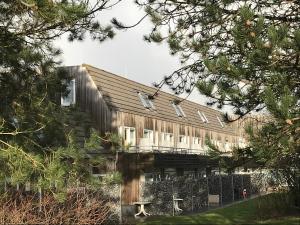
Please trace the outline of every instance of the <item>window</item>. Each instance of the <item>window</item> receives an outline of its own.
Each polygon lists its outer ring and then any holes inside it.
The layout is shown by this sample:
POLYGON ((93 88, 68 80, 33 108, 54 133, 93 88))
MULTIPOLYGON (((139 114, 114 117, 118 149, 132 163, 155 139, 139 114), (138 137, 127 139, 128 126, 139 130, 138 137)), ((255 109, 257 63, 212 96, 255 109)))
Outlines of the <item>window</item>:
POLYGON ((179 143, 186 143, 186 139, 187 141, 186 136, 182 135, 181 135, 179 137, 179 143))
POLYGON ((173 101, 172 106, 173 106, 175 110, 177 115, 180 117, 186 117, 186 116, 181 107, 179 104, 175 104, 173 101))
POLYGON ((135 128, 131 127, 125 127, 124 132, 124 139, 126 144, 136 145, 135 144, 135 128))
POLYGON ((169 142, 173 142, 173 134, 169 133, 162 133, 162 137, 163 141, 169 142))
POLYGON ((223 129, 225 126, 223 122, 222 122, 219 116, 217 116, 217 119, 223 129))
POLYGON ((225 139, 224 147, 225 151, 229 151, 231 146, 231 142, 230 144, 228 138, 225 139))
POLYGON ((153 139, 153 131, 152 130, 144 129, 144 133, 143 137, 152 141, 153 139))
POLYGON ((139 92, 138 91, 138 95, 140 99, 140 100, 145 108, 150 109, 156 110, 155 109, 155 107, 153 103, 149 98, 148 96, 139 92))
POLYGON ((193 137, 193 144, 198 145, 200 144, 200 138, 198 137, 193 137))
POLYGON ((198 114, 200 117, 202 121, 202 122, 207 123, 209 122, 205 114, 203 114, 205 113, 198 110, 198 114))
POLYGON ((75 104, 76 97, 75 92, 75 79, 71 79, 73 80, 70 80, 67 86, 68 94, 67 96, 61 96, 61 105, 64 106, 69 106, 73 104, 75 104))

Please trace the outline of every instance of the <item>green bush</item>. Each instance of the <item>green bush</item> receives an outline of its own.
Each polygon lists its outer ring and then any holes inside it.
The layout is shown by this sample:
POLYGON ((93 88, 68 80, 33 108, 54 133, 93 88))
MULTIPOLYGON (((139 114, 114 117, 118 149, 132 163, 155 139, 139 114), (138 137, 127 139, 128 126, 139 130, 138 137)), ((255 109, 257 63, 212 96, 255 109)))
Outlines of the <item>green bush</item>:
POLYGON ((295 194, 291 193, 283 192, 279 192, 281 193, 276 193, 270 194, 258 199, 255 202, 255 206, 257 210, 257 215, 261 218, 271 217, 269 216, 275 217, 288 214, 294 212, 295 210, 295 201, 296 197, 295 194))

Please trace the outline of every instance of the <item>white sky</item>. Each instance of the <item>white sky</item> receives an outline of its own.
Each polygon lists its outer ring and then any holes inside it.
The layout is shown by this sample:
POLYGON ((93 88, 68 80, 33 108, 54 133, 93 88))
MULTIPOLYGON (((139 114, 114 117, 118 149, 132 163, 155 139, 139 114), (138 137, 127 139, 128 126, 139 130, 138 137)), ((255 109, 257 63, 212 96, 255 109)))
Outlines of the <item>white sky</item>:
MULTIPOLYGON (((162 44, 148 43, 143 40, 143 35, 148 34, 151 28, 151 21, 145 20, 137 27, 124 31, 117 31, 116 35, 112 40, 108 40, 102 43, 90 40, 88 36, 83 42, 69 42, 65 36, 54 43, 63 51, 62 57, 63 65, 79 65, 85 63, 122 76, 135 81, 151 86, 153 82, 157 82, 161 80, 164 75, 168 75, 181 66, 178 57, 170 55, 167 44, 162 44)), ((144 14, 143 10, 139 9, 131 0, 125 0, 110 10, 105 10, 99 14, 100 23, 106 24, 114 17, 128 25, 136 23, 144 14)), ((205 99, 199 95, 198 91, 195 89, 188 99, 203 104, 205 103, 205 99)), ((164 90, 168 90, 166 87, 164 90)))

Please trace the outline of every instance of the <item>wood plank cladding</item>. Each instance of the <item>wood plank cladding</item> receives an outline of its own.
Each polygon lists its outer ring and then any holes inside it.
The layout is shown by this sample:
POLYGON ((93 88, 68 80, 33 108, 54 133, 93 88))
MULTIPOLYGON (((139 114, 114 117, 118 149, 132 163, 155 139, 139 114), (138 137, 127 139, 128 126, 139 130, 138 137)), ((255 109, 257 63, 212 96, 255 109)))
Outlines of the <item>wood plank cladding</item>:
POLYGON ((91 77, 83 67, 79 66, 74 66, 70 67, 64 67, 70 75, 75 78, 76 94, 76 103, 82 111, 89 112, 93 121, 93 127, 97 129, 103 136, 107 132, 112 131, 117 129, 114 125, 113 120, 115 120, 115 113, 108 107, 101 94, 98 90, 97 87, 91 77))
POLYGON ((118 162, 117 166, 118 172, 119 170, 122 174, 123 179, 122 190, 122 204, 131 204, 134 202, 139 201, 139 184, 140 175, 141 171, 149 170, 149 169, 153 168, 154 162, 154 155, 152 154, 124 154, 120 153, 118 162))
POLYGON ((225 142, 226 138, 231 141, 230 137, 232 137, 232 140, 236 140, 237 136, 219 132, 209 131, 204 128, 199 128, 188 125, 184 125, 165 121, 153 118, 122 112, 117 112, 117 125, 118 127, 122 126, 133 127, 136 129, 136 142, 138 146, 141 138, 143 138, 144 129, 148 129, 153 130, 154 134, 154 143, 161 143, 162 133, 172 133, 174 136, 174 145, 176 146, 180 135, 189 136, 189 143, 191 149, 192 147, 192 137, 197 137, 201 138, 201 144, 203 147, 206 136, 212 139, 217 140, 221 138, 222 142, 225 142), (156 138, 158 138, 158 142, 156 142, 156 138))
MULTIPOLYGON (((98 129, 101 134, 112 131, 116 132, 119 126, 135 127, 137 134, 137 145, 139 142, 139 138, 142 138, 144 129, 148 129, 159 132, 153 136, 159 143, 161 139, 160 133, 173 133, 176 143, 179 135, 189 136, 189 143, 192 143, 192 137, 208 137, 219 139, 219 135, 223 141, 230 136, 237 138, 239 134, 238 129, 233 125, 222 127, 217 119, 217 115, 221 118, 221 112, 202 106, 193 102, 186 100, 180 104, 187 117, 178 117, 171 103, 175 99, 181 99, 173 95, 160 91, 158 96, 153 100, 156 110, 145 109, 138 96, 138 92, 153 94, 157 89, 149 87, 93 67, 88 65, 80 66, 66 67, 69 73, 76 78, 76 101, 82 110, 90 112, 94 123, 94 127, 98 129), (197 110, 204 112, 209 122, 205 124, 198 114, 197 110)), ((200 142, 204 142, 204 138, 200 142)))
MULTIPOLYGON (((169 137, 161 134, 166 133, 171 133, 174 147, 178 147, 179 135, 187 136, 187 143, 192 149, 193 141, 193 137, 200 137, 200 144, 204 146, 206 137, 212 138, 216 140, 220 140, 224 143, 225 140, 238 140, 239 131, 236 125, 228 125, 222 127, 216 116, 222 117, 221 112, 212 109, 187 100, 183 101, 179 104, 187 117, 178 117, 171 103, 176 99, 181 101, 182 99, 170 94, 160 91, 158 95, 153 101, 155 109, 146 109, 139 98, 138 92, 149 95, 156 93, 156 89, 127 79, 96 68, 88 65, 66 67, 69 73, 75 78, 76 86, 76 102, 82 111, 89 112, 94 126, 102 135, 106 132, 117 132, 119 127, 135 127, 136 141, 134 142, 138 145, 143 137, 145 129, 153 130, 153 143, 162 146, 164 141, 162 137, 169 137), (204 123, 198 113, 198 110, 204 113, 209 122, 204 123)), ((130 204, 135 201, 139 201, 139 183, 141 171, 150 166, 163 164, 166 166, 177 167, 179 162, 182 167, 190 166, 194 167, 200 164, 205 166, 206 164, 201 157, 189 156, 177 156, 164 158, 163 156, 156 155, 156 160, 152 154, 128 154, 126 155, 120 155, 117 168, 121 172, 123 177, 122 194, 122 204, 130 204)))
POLYGON ((88 65, 83 65, 89 75, 94 82, 99 91, 102 94, 103 98, 108 106, 115 111, 128 113, 153 118, 184 125, 189 125, 194 127, 203 128, 214 131, 235 134, 235 130, 228 126, 223 128, 217 120, 217 116, 221 117, 222 116, 220 112, 187 100, 180 103, 181 107, 185 113, 187 117, 178 117, 171 103, 176 99, 180 100, 182 99, 173 95, 160 91, 157 97, 153 100, 156 110, 151 110, 145 109, 140 100, 137 93, 140 92, 151 95, 156 92, 156 89, 127 79, 96 68, 88 65), (197 110, 204 112, 209 122, 210 123, 204 123, 201 119, 197 112, 197 110))

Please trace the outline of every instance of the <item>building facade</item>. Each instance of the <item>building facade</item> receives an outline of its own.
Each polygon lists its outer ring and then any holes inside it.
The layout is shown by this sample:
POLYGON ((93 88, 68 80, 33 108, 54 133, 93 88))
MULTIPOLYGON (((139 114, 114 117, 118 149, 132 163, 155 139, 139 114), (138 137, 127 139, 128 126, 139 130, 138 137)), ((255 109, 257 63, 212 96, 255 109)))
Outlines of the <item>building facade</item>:
POLYGON ((246 139, 241 134, 238 123, 227 124, 223 122, 222 113, 218 111, 178 97, 156 89, 88 65, 65 67, 72 79, 69 86, 70 94, 61 100, 62 105, 67 106, 75 104, 90 115, 94 128, 103 136, 106 132, 117 133, 122 137, 123 146, 118 153, 116 167, 123 175, 122 194, 122 204, 129 204, 140 199, 140 182, 144 180, 156 180, 167 179, 172 176, 188 175, 195 176, 204 176, 214 168, 217 167, 217 163, 209 160, 207 156, 207 148, 205 140, 208 139, 222 151, 229 154, 234 146, 245 147, 246 139))

